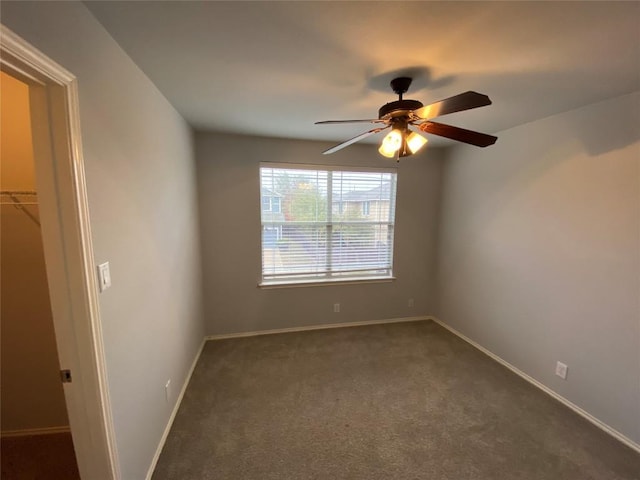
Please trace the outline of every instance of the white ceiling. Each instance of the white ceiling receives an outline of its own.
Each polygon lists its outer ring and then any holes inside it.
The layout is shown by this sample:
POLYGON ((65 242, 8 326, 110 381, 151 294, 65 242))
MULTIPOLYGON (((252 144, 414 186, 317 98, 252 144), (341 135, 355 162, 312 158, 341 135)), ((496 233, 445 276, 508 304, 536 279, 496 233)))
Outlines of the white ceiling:
POLYGON ((640 2, 240 2, 92 1, 85 4, 122 47, 193 127, 202 129, 281 137, 341 141, 368 129, 367 125, 314 126, 315 121, 329 119, 375 118, 380 105, 397 99, 387 84, 394 76, 407 73, 416 78, 406 97, 430 103, 471 89, 489 95, 494 105, 443 117, 441 122, 490 133, 640 89, 640 2))

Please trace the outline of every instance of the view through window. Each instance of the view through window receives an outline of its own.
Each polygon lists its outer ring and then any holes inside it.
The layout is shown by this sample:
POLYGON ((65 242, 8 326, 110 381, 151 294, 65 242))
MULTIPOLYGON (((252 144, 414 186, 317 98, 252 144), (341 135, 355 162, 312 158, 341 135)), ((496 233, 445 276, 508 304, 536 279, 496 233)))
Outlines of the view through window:
POLYGON ((396 172, 389 170, 363 170, 335 167, 310 167, 299 165, 275 166, 262 163, 260 170, 262 238, 262 279, 264 284, 312 281, 331 281, 391 277, 392 273, 396 172))

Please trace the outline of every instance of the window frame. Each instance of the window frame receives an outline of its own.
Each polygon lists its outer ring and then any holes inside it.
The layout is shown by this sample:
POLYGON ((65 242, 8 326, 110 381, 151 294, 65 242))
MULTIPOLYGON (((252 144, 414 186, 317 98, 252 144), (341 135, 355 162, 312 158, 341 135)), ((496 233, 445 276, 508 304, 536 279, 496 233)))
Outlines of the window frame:
POLYGON ((261 195, 261 212, 277 213, 281 213, 281 199, 279 196, 271 195, 261 195), (263 207, 265 207, 265 203, 268 203, 268 209, 263 207), (274 209, 274 205, 278 206, 277 210, 274 209), (277 200, 277 202, 274 201, 277 200))
POLYGON ((261 194, 261 212, 271 212, 271 197, 269 196, 262 196, 261 194), (268 204, 268 209, 264 207, 267 202, 268 204))
POLYGON ((282 213, 281 208, 281 197, 273 196, 270 200, 270 208, 271 206, 270 212, 275 213, 282 213), (275 207, 277 204, 277 210, 275 207))
MULTIPOLYGON (((258 186, 260 195, 262 199, 262 179, 261 172, 262 168, 318 171, 329 172, 327 186, 331 185, 333 172, 392 173, 391 191, 389 201, 389 221, 334 222, 332 218, 334 214, 332 208, 332 189, 329 188, 327 198, 327 221, 305 222, 307 226, 327 227, 327 245, 331 244, 331 235, 334 225, 345 224, 354 225, 385 225, 391 229, 389 252, 389 259, 388 274, 352 276, 343 276, 345 272, 337 271, 339 276, 333 276, 331 270, 314 274, 312 278, 292 278, 296 273, 282 274, 283 279, 265 278, 264 271, 264 257, 263 234, 260 235, 260 255, 261 259, 259 288, 272 288, 333 285, 337 284, 370 283, 390 282, 396 279, 393 273, 395 250, 395 240, 398 169, 394 167, 385 168, 337 165, 325 165, 271 162, 260 162, 258 170, 258 186)), ((260 210, 260 223, 261 231, 267 226, 276 226, 276 222, 264 222, 260 210)), ((283 224, 295 224, 295 222, 286 222, 283 224)))

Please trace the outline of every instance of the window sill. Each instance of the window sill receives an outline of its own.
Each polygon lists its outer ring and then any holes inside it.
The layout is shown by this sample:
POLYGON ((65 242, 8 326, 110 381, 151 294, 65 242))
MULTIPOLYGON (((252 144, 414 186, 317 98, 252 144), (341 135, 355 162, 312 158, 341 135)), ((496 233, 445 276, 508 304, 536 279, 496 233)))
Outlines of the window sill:
POLYGON ((329 280, 317 281, 319 280, 297 281, 289 281, 260 283, 256 286, 263 289, 291 288, 304 287, 330 286, 341 285, 358 284, 389 283, 395 281, 397 277, 366 277, 362 278, 358 278, 329 280))

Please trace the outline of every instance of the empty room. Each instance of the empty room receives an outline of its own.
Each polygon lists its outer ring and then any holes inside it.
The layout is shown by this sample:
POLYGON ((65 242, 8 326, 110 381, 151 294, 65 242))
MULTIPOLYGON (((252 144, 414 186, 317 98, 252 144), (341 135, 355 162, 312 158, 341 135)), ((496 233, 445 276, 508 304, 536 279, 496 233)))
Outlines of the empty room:
POLYGON ((640 480, 640 2, 113 1, 1 1, 2 135, 2 479, 163 480, 429 479, 640 480), (18 120, 27 132, 28 163, 7 147, 17 138, 18 120))

